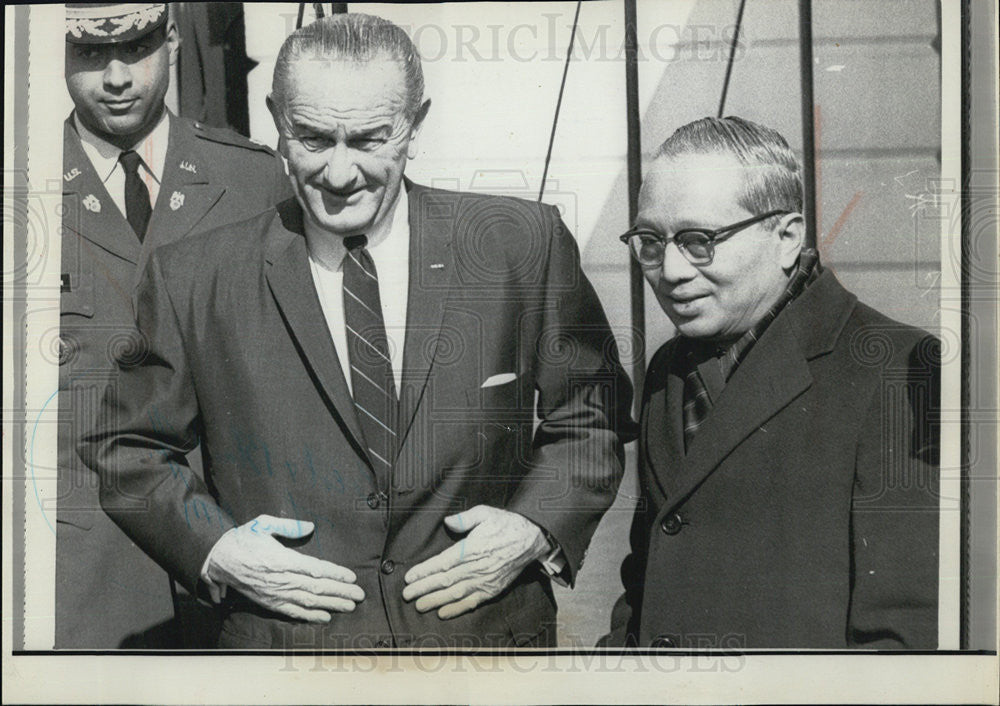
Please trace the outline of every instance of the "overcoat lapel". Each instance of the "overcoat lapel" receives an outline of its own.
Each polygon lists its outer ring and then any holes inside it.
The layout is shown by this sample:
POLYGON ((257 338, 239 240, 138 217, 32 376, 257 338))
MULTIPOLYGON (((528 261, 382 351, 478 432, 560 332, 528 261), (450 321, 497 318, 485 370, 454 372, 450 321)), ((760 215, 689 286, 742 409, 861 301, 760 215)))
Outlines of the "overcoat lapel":
POLYGON ((410 238, 409 276, 406 328, 404 346, 404 362, 400 393, 399 422, 400 450, 403 446, 417 410, 423 399, 424 393, 439 346, 447 309, 447 296, 455 277, 454 256, 451 245, 454 225, 453 219, 424 218, 428 213, 456 211, 459 204, 443 201, 451 196, 434 192, 407 181, 404 186, 408 189, 410 238))
MULTIPOLYGON (((675 462, 676 473, 669 476, 668 489, 668 506, 674 506, 685 499, 740 443, 809 387, 813 379, 796 337, 796 330, 788 316, 779 316, 755 345, 733 375, 695 436, 683 461, 675 462)), ((683 380, 672 380, 674 388, 683 389, 683 380)), ((680 408, 675 412, 680 417, 680 408)))
POLYGON ((675 473, 684 455, 682 412, 683 398, 683 378, 679 371, 679 362, 673 352, 677 349, 676 340, 670 344, 673 350, 667 352, 664 369, 651 372, 645 381, 650 390, 645 414, 642 419, 644 438, 656 441, 645 444, 646 461, 652 465, 652 475, 656 480, 664 497, 670 498, 668 483, 670 476, 675 473))
POLYGON ((224 185, 212 183, 209 177, 209 169, 198 149, 197 138, 177 119, 171 115, 168 146, 160 188, 144 243, 147 254, 159 247, 184 237, 205 217, 226 191, 224 185))
POLYGON ((314 379, 336 414, 347 437, 351 440, 360 456, 370 464, 352 397, 343 374, 338 355, 325 322, 325 318, 312 281, 300 207, 293 199, 280 204, 265 238, 266 279, 288 330, 314 379))
POLYGON ((71 117, 64 123, 63 182, 63 210, 62 223, 67 232, 66 236, 76 234, 121 258, 134 264, 140 261, 141 245, 136 235, 109 194, 83 149, 71 117))

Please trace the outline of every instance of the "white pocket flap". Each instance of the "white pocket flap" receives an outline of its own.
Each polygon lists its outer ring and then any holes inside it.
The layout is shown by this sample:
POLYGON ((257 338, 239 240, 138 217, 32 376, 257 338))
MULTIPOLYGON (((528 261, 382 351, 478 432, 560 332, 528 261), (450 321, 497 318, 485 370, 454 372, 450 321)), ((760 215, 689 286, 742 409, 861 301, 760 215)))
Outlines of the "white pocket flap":
POLYGON ((490 377, 482 383, 481 388, 487 388, 502 385, 514 381, 517 377, 516 373, 511 372, 509 373, 503 373, 494 375, 490 377))

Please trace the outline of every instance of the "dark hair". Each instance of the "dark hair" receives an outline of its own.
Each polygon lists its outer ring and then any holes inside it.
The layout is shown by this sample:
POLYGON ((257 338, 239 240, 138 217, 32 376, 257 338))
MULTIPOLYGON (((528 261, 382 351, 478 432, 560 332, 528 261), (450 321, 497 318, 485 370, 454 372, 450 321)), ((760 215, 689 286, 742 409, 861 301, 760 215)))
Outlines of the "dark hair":
POLYGON ((803 207, 803 190, 799 163, 786 141, 779 132, 767 127, 735 116, 722 118, 706 117, 680 127, 660 145, 657 157, 675 157, 688 154, 709 153, 731 154, 745 167, 744 189, 739 201, 741 207, 756 215, 778 209, 801 212, 803 207))
POLYGON ((285 39, 277 57, 272 83, 272 100, 280 106, 284 106, 284 90, 287 85, 290 66, 297 61, 305 59, 325 61, 340 59, 363 63, 378 59, 386 59, 396 62, 402 70, 407 90, 406 117, 412 121, 423 102, 424 81, 419 54, 404 29, 382 18, 360 13, 344 13, 324 17, 295 31, 285 39))

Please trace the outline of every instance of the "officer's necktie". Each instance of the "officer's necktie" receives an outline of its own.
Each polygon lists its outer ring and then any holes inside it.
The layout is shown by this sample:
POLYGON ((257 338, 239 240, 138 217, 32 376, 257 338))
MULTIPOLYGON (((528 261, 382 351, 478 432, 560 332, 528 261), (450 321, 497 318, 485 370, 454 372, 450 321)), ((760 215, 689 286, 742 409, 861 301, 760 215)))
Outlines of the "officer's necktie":
POLYGON ((145 237, 147 226, 151 216, 152 210, 149 191, 139 173, 139 167, 142 160, 135 151, 131 150, 120 153, 119 160, 124 168, 125 176, 125 190, 126 218, 141 242, 145 237))
POLYGON ((343 300, 354 401, 369 453, 377 474, 384 479, 392 465, 397 445, 396 433, 397 397, 380 299, 377 275, 374 263, 366 249, 367 236, 353 236, 344 240, 348 251, 343 263, 343 300))

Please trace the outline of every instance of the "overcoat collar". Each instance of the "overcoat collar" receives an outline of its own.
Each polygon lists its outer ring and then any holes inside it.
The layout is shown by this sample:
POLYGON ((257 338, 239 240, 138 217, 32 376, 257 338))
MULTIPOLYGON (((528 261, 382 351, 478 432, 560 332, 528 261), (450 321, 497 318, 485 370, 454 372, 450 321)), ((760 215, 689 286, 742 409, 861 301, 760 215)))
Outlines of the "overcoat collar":
POLYGON ((693 440, 687 454, 683 453, 681 425, 683 386, 683 375, 674 355, 668 363, 664 382, 651 392, 644 430, 647 442, 652 429, 663 435, 657 443, 646 443, 648 461, 667 500, 663 507, 666 511, 682 502, 700 485, 739 444, 813 384, 808 361, 831 351, 856 304, 856 298, 842 287, 830 270, 825 270, 820 277, 780 314, 750 351, 732 376, 693 440))

